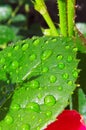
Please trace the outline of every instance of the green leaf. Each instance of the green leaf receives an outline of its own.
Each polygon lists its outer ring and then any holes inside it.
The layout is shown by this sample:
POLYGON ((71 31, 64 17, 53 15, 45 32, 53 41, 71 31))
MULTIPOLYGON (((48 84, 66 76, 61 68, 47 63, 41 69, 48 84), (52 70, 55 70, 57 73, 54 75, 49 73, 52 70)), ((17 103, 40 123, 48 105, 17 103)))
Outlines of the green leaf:
POLYGON ((15 33, 14 33, 12 28, 9 27, 4 25, 0 25, 0 44, 7 44, 9 42, 13 41, 13 40, 15 37, 15 33))
POLYGON ((85 120, 86 123, 86 96, 81 88, 80 90, 79 88, 78 93, 78 97, 79 107, 79 111, 83 116, 85 120))
POLYGON ((0 6, 0 21, 4 21, 8 19, 10 18, 8 17, 10 17, 12 13, 12 9, 11 6, 7 5, 3 5, 5 6, 0 6))
MULTIPOLYGON (((74 40, 70 38, 54 37, 39 37, 41 38, 26 39, 28 40, 21 41, 14 45, 5 49, 0 53, 0 58, 3 54, 3 58, 0 61, 1 65, 0 68, 3 73, 2 73, 5 78, 5 73, 9 73, 10 77, 12 80, 12 82, 21 82, 23 79, 24 83, 20 85, 19 84, 19 89, 16 89, 12 98, 12 101, 8 112, 5 118, 0 122, 0 126, 1 130, 7 130, 11 129, 14 130, 16 129, 21 130, 25 129, 26 130, 39 130, 43 128, 49 123, 55 120, 56 116, 67 106, 68 102, 68 100, 70 96, 76 87, 75 82, 77 78, 78 74, 77 66, 78 64, 78 60, 76 59, 76 55, 77 49, 74 40)), ((0 78, 2 78, 1 73, 0 74, 0 78)))

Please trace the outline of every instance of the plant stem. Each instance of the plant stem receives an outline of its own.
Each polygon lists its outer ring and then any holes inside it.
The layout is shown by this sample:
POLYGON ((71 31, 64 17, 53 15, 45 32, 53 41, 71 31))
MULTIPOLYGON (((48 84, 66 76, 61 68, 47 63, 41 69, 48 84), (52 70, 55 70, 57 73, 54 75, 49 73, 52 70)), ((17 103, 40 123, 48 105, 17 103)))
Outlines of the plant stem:
POLYGON ((67 5, 67 10, 68 24, 68 36, 73 36, 74 34, 74 28, 75 22, 74 24, 75 11, 75 0, 68 0, 67 5))
POLYGON ((58 4, 59 12, 60 26, 61 33, 63 36, 67 36, 67 9, 66 4, 67 6, 67 0, 57 0, 58 4))
POLYGON ((51 18, 47 10, 47 8, 44 2, 44 0, 35 0, 35 2, 33 2, 34 4, 35 11, 36 9, 43 17, 48 25, 50 29, 51 35, 56 36, 58 36, 58 33, 56 28, 52 20, 51 19, 51 18))

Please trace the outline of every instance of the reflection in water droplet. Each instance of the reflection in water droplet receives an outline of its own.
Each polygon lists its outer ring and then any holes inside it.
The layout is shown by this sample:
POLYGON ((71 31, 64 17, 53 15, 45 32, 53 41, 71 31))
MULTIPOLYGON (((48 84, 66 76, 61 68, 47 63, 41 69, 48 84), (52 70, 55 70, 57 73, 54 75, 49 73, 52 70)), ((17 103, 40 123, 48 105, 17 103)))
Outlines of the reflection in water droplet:
POLYGON ((26 106, 27 110, 33 111, 36 112, 40 112, 40 108, 39 104, 35 103, 36 102, 32 102, 30 103, 26 106))
POLYGON ((35 45, 35 46, 39 44, 39 39, 37 39, 33 41, 33 45, 35 45))
POLYGON ((29 57, 30 61, 34 61, 36 59, 36 55, 34 54, 33 54, 29 57))
POLYGON ((29 85, 30 85, 31 88, 39 88, 40 85, 38 81, 36 80, 32 80, 29 85))
POLYGON ((5 118, 5 122, 8 124, 14 123, 13 122, 13 118, 9 115, 8 114, 5 118))
POLYGON ((59 63, 58 65, 59 69, 64 69, 65 65, 64 63, 59 63))
POLYGON ((69 77, 68 73, 65 73, 62 75, 63 79, 67 80, 69 77))
POLYGON ((22 49, 24 52, 27 48, 28 50, 29 44, 28 43, 24 44, 23 43, 22 49))
POLYGON ((30 125, 28 124, 23 124, 22 126, 22 130, 30 130, 30 125))
POLYGON ((62 60, 63 58, 63 56, 59 54, 57 57, 57 60, 62 60))
POLYGON ((48 106, 52 106, 55 105, 56 101, 55 97, 52 95, 47 95, 44 99, 44 104, 48 106))
POLYGON ((43 69, 42 67, 42 72, 44 73, 48 72, 49 68, 48 67, 44 67, 43 69))
POLYGON ((68 56, 67 59, 68 62, 70 62, 74 59, 73 58, 72 56, 68 56))
POLYGON ((55 83, 57 78, 55 77, 57 76, 51 75, 50 77, 50 81, 51 83, 55 83))
POLYGON ((42 55, 41 58, 43 60, 45 60, 49 58, 52 54, 52 50, 45 50, 42 55))
POLYGON ((18 61, 13 61, 12 64, 12 68, 15 69, 17 68, 19 64, 18 61))
POLYGON ((53 114, 52 113, 51 111, 47 111, 46 114, 47 117, 49 117, 53 114))

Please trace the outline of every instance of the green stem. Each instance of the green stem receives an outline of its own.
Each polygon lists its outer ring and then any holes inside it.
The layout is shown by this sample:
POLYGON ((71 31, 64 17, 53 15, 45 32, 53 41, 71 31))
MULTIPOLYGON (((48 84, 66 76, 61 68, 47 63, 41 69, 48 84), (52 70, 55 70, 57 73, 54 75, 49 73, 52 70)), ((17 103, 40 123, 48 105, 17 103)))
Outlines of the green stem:
POLYGON ((35 2, 33 2, 34 4, 35 11, 36 9, 43 17, 48 25, 50 29, 51 35, 56 36, 58 36, 58 33, 56 28, 52 20, 51 19, 51 18, 47 10, 47 8, 44 2, 44 0, 35 0, 35 2))
POLYGON ((57 0, 58 4, 59 12, 60 26, 61 33, 63 36, 67 36, 67 0, 57 0))
POLYGON ((74 34, 74 28, 75 22, 74 24, 75 11, 75 0, 68 0, 67 5, 67 10, 68 24, 68 36, 73 36, 74 34))

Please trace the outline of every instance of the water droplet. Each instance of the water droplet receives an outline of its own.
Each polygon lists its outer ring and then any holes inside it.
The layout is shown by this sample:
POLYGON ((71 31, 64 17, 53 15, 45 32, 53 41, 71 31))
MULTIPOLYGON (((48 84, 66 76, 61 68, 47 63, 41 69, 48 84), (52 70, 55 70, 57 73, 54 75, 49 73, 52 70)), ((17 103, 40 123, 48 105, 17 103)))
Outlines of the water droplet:
POLYGON ((48 67, 44 67, 43 69, 42 67, 42 72, 45 73, 49 71, 49 68, 48 67))
POLYGON ((30 83, 30 87, 33 88, 39 88, 40 85, 38 81, 36 80, 32 80, 30 83))
POLYGON ((8 124, 14 123, 13 122, 13 118, 9 115, 8 114, 5 118, 5 122, 8 124))
POLYGON ((59 63, 58 65, 59 69, 64 69, 65 65, 64 63, 59 63))
POLYGON ((12 64, 12 68, 15 69, 17 68, 19 63, 17 62, 19 61, 13 61, 12 64))
POLYGON ((51 111, 47 111, 46 114, 47 117, 51 117, 52 113, 51 111))
POLYGON ((29 57, 30 61, 34 61, 36 59, 36 55, 34 54, 33 54, 29 57))
POLYGON ((76 52, 78 51, 78 48, 74 47, 76 48, 73 48, 73 51, 76 52))
POLYGON ((71 47, 68 45, 64 47, 67 49, 69 49, 71 47))
POLYGON ((33 41, 33 45, 37 46, 39 43, 39 39, 36 39, 33 41))
POLYGON ((22 126, 22 130, 30 130, 30 125, 28 124, 23 124, 22 126))
POLYGON ((57 60, 62 60, 63 58, 63 56, 59 54, 58 56, 57 54, 57 60))
POLYGON ((18 111, 20 108, 21 107, 17 104, 13 104, 12 106, 11 104, 11 109, 15 111, 18 111))
POLYGON ((73 58, 72 56, 68 56, 67 59, 68 62, 70 62, 74 59, 73 58))
POLYGON ((24 52, 27 48, 28 50, 29 44, 28 43, 24 44, 23 43, 22 49, 24 52))
POLYGON ((5 63, 5 58, 1 58, 0 63, 2 63, 0 64, 5 63))
POLYGON ((36 102, 32 102, 30 103, 26 106, 27 110, 33 111, 36 112, 40 112, 40 108, 39 104, 35 103, 36 102))
POLYGON ((57 76, 51 75, 50 77, 50 81, 51 83, 55 83, 57 78, 55 77, 57 76))
POLYGON ((52 52, 52 50, 45 50, 42 55, 41 58, 42 60, 46 60, 47 59, 51 56, 52 52))
POLYGON ((68 85, 71 86, 73 85, 73 82, 72 81, 68 81, 68 85))
POLYGON ((19 49, 19 45, 18 45, 14 47, 14 51, 15 49, 16 51, 19 49))
POLYGON ((62 75, 63 79, 67 80, 69 77, 68 73, 65 73, 62 75))
POLYGON ((12 53, 10 51, 8 54, 8 57, 11 57, 12 55, 12 53))
POLYGON ((73 71, 73 77, 76 78, 78 77, 78 71, 76 70, 77 71, 73 71))
POLYGON ((63 87, 61 86, 59 86, 57 87, 59 91, 62 91, 63 87))
POLYGON ((52 106, 55 105, 56 101, 55 97, 52 95, 47 95, 44 99, 44 104, 48 106, 52 106))

